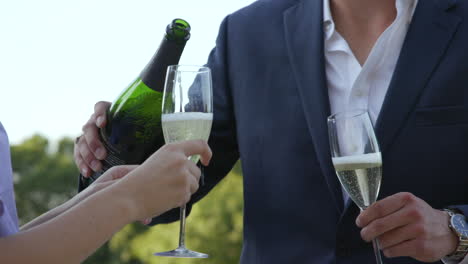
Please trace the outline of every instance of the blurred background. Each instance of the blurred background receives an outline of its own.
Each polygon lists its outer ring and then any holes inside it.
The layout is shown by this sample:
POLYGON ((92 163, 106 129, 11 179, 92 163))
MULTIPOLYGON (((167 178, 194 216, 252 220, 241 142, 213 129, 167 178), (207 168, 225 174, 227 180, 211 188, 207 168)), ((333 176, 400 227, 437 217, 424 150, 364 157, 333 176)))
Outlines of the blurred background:
MULTIPOLYGON (((11 147, 18 212, 22 223, 26 222, 73 196, 76 192, 78 172, 73 162, 73 138, 80 134, 81 128, 92 113, 94 104, 99 100, 111 101, 139 74, 156 50, 164 34, 165 26, 175 18, 185 18, 192 26, 192 36, 187 45, 180 64, 204 64, 210 51, 214 47, 219 25, 225 16, 255 1, 239 0, 230 1, 200 0, 157 1, 145 0, 122 1, 116 0, 46 0, 38 1, 28 0, 2 1, 0 4, 0 120, 9 134, 11 147)), ((174 249, 178 240, 178 223, 151 228, 136 224, 128 225, 84 263, 90 264, 131 263, 238 263, 242 240, 242 177, 239 162, 230 174, 214 191, 195 207, 187 223, 187 244, 189 248, 210 254, 211 258, 203 260, 153 258, 152 252, 174 249)))

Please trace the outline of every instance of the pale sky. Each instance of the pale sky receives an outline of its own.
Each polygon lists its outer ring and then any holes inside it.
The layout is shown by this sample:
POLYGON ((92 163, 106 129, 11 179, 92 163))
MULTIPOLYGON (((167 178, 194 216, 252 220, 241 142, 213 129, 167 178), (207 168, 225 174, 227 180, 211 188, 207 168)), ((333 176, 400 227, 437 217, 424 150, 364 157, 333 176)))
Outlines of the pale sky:
POLYGON ((204 64, 210 51, 214 46, 220 23, 225 16, 255 1, 253 0, 65 0, 0 0, 0 120, 9 134, 10 142, 14 144, 35 133, 41 133, 53 141, 65 136, 76 137, 80 132, 82 126, 93 112, 93 107, 96 102, 102 100, 112 101, 141 71, 156 50, 163 36, 166 25, 174 18, 184 18, 192 25, 192 36, 187 45, 180 64, 204 64))

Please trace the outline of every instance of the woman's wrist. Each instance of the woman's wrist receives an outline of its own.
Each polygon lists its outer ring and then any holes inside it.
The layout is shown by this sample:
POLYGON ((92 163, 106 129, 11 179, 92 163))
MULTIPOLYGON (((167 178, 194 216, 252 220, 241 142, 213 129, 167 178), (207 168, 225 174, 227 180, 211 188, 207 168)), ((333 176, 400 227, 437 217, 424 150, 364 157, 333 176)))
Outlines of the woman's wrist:
POLYGON ((102 191, 106 198, 104 199, 111 201, 110 203, 114 205, 119 212, 121 212, 127 221, 127 224, 138 220, 138 205, 135 198, 138 195, 132 185, 130 181, 121 180, 120 182, 116 183, 102 191))

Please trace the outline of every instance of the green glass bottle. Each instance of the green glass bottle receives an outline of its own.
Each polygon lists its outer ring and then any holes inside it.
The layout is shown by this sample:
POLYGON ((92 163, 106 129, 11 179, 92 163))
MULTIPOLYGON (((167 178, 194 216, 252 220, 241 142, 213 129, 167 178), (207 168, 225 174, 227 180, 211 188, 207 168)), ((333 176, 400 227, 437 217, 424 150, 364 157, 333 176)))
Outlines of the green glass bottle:
POLYGON ((89 178, 80 177, 79 191, 86 188, 104 172, 113 166, 127 164, 140 164, 164 144, 164 139, 161 124, 161 109, 165 78, 168 65, 178 64, 186 43, 190 37, 190 25, 182 19, 175 19, 167 26, 165 35, 157 51, 136 80, 125 89, 112 104, 107 114, 107 126, 101 130, 101 139, 107 150, 108 156, 102 161, 103 171, 95 173, 89 178))

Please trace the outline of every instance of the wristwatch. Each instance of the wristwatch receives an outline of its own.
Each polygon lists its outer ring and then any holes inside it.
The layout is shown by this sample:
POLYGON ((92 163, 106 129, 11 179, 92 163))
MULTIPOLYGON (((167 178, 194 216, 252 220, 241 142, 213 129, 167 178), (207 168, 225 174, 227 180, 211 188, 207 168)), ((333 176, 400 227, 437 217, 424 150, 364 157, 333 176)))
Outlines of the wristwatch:
POLYGON ((450 218, 449 225, 450 229, 458 236, 459 240, 458 246, 454 252, 445 257, 451 260, 458 261, 463 259, 467 255, 468 251, 468 224, 464 215, 460 214, 455 211, 451 209, 443 209, 448 213, 450 218))

